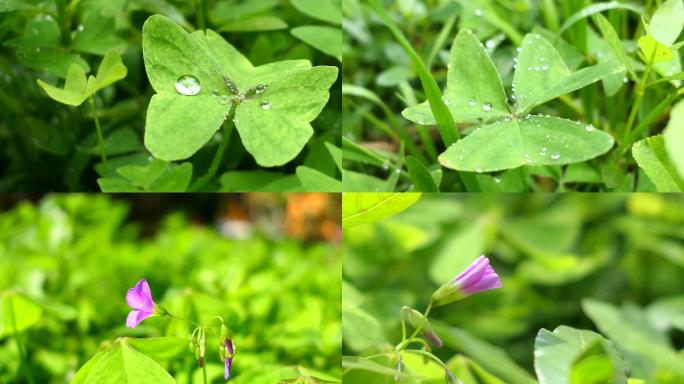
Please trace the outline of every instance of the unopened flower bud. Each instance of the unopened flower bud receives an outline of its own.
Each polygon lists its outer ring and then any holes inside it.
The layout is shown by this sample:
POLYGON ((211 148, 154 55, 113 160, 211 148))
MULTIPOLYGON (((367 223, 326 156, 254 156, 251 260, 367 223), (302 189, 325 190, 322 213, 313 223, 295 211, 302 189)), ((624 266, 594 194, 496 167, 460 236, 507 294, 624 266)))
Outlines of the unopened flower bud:
POLYGON ((491 266, 488 259, 484 255, 481 256, 471 264, 460 274, 453 279, 443 285, 434 292, 432 296, 432 303, 436 306, 443 305, 460 300, 468 296, 476 293, 502 287, 500 278, 491 266))
POLYGON ((408 313, 408 317, 409 321, 416 329, 420 329, 424 337, 430 341, 435 347, 440 348, 444 345, 441 340, 438 336, 433 330, 429 321, 423 314, 412 308, 408 307, 404 307, 408 313))

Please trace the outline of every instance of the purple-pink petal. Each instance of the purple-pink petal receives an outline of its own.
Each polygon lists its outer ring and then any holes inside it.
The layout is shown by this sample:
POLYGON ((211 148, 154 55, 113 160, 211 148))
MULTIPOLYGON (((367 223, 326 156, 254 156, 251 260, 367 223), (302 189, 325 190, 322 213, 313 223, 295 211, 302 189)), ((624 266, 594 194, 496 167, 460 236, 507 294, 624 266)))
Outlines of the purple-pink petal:
POLYGON ((138 310, 131 310, 128 315, 126 322, 126 326, 130 328, 134 328, 141 322, 145 319, 153 315, 153 313, 151 312, 146 312, 138 310))
POLYGON ((230 378, 230 371, 232 363, 232 358, 227 358, 225 362, 224 375, 224 379, 227 380, 230 378))
POLYGON ((464 293, 471 294, 496 288, 500 288, 502 285, 499 277, 491 266, 488 259, 483 255, 476 260, 463 272, 456 277, 454 281, 464 293))
POLYGON ((152 297, 149 285, 145 279, 141 279, 135 286, 135 287, 128 290, 126 296, 126 302, 131 308, 145 312, 153 313, 155 304, 152 297))

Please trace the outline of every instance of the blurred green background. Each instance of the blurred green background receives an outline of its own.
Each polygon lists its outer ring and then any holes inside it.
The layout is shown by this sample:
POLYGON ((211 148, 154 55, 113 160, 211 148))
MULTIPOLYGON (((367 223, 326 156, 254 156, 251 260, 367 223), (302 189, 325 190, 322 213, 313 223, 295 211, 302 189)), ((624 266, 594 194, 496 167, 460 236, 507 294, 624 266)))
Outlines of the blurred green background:
MULTIPOLYGON (((461 378, 466 383, 534 383, 533 349, 537 332, 542 328, 552 330, 561 325, 599 331, 616 342, 631 370, 631 377, 652 377, 650 383, 681 383, 682 377, 671 373, 668 367, 682 367, 681 351, 684 345, 684 196, 659 194, 584 194, 564 195, 542 194, 476 194, 448 195, 424 194, 417 203, 398 215, 378 223, 344 229, 343 306, 343 354, 365 356, 387 352, 402 339, 399 316, 401 306, 408 305, 423 311, 435 289, 458 274, 479 255, 486 254, 502 278, 503 288, 472 296, 462 301, 433 309, 430 316, 445 344, 444 348, 432 350, 458 374, 469 366, 472 373, 482 368, 504 381, 486 380, 483 373, 472 381, 461 378), (590 298, 607 304, 602 311, 588 309, 590 298), (668 353, 668 364, 658 350, 668 353)), ((406 363, 426 379, 418 383, 444 383, 444 371, 434 365, 421 368, 418 359, 406 363)), ((354 383, 364 376, 352 372, 344 376, 344 382, 354 383)), ((377 383, 394 382, 390 375, 378 378, 377 383)))
MULTIPOLYGON (((147 319, 133 330, 124 327, 128 308, 125 301, 126 290, 143 278, 148 279, 155 301, 177 316, 205 322, 215 315, 223 316, 233 332, 238 352, 233 367, 233 383, 269 383, 303 374, 338 377, 340 373, 341 326, 340 321, 340 281, 342 261, 338 244, 339 230, 339 197, 325 194, 270 194, 208 195, 121 195, 114 197, 99 195, 0 196, 0 294, 3 302, 8 296, 26 298, 29 304, 21 314, 20 339, 26 350, 31 372, 36 383, 66 383, 85 362, 104 346, 119 337, 175 336, 188 337, 192 329, 182 322, 159 317, 147 319)), ((7 305, 3 305, 0 314, 0 383, 26 383, 19 371, 20 361, 8 318, 7 305)), ((160 362, 179 383, 201 382, 201 373, 188 349, 182 357, 160 362)), ((213 340, 207 350, 208 373, 212 381, 223 382, 223 365, 219 360, 213 340)))

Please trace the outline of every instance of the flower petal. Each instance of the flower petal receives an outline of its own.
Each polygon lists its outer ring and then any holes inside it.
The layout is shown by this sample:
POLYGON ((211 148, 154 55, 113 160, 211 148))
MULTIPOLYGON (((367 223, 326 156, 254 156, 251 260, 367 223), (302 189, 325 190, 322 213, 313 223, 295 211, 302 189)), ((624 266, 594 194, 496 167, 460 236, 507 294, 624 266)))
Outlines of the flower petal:
POLYGON ((130 328, 134 328, 141 322, 145 319, 153 315, 153 313, 149 312, 145 312, 137 310, 131 310, 128 315, 126 322, 126 326, 130 328))
POLYGON ((144 278, 137 283, 135 287, 128 290, 126 296, 126 301, 129 306, 134 309, 143 311, 148 312, 154 312, 154 302, 151 295, 150 288, 148 284, 144 278))
POLYGON ((230 378, 230 371, 232 363, 232 358, 228 358, 225 362, 224 375, 224 379, 227 380, 230 378))

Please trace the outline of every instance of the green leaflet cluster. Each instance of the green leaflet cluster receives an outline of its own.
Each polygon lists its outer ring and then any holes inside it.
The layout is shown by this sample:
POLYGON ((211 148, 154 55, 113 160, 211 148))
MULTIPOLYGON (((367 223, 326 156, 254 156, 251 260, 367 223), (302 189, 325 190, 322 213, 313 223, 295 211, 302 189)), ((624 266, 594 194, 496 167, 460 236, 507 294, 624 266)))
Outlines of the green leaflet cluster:
MULTIPOLYGON (((601 63, 572 72, 553 45, 537 33, 526 35, 520 48, 513 82, 513 92, 510 105, 500 77, 484 47, 469 30, 462 30, 455 39, 452 48, 446 88, 442 98, 457 122, 471 122, 479 120, 496 122, 478 127, 471 133, 448 148, 439 158, 440 163, 447 168, 469 172, 490 172, 515 168, 522 166, 559 165, 586 161, 607 152, 613 145, 614 141, 610 135, 589 125, 550 116, 529 115, 534 108, 558 97, 598 81, 608 76, 624 71, 624 67, 614 61, 601 63)), ((419 124, 436 124, 429 106, 427 102, 405 109, 402 113, 405 118, 419 124)))
POLYGON ((146 70, 151 84, 157 93, 153 96, 148 108, 145 132, 145 145, 156 158, 169 161, 185 159, 191 156, 207 143, 230 115, 234 115, 233 121, 247 151, 252 154, 259 165, 267 167, 283 165, 298 155, 314 132, 309 122, 316 118, 328 101, 328 90, 337 78, 337 68, 326 66, 312 67, 308 60, 287 60, 255 67, 239 52, 219 35, 211 30, 189 33, 166 17, 155 14, 147 20, 143 28, 143 52, 146 70))

